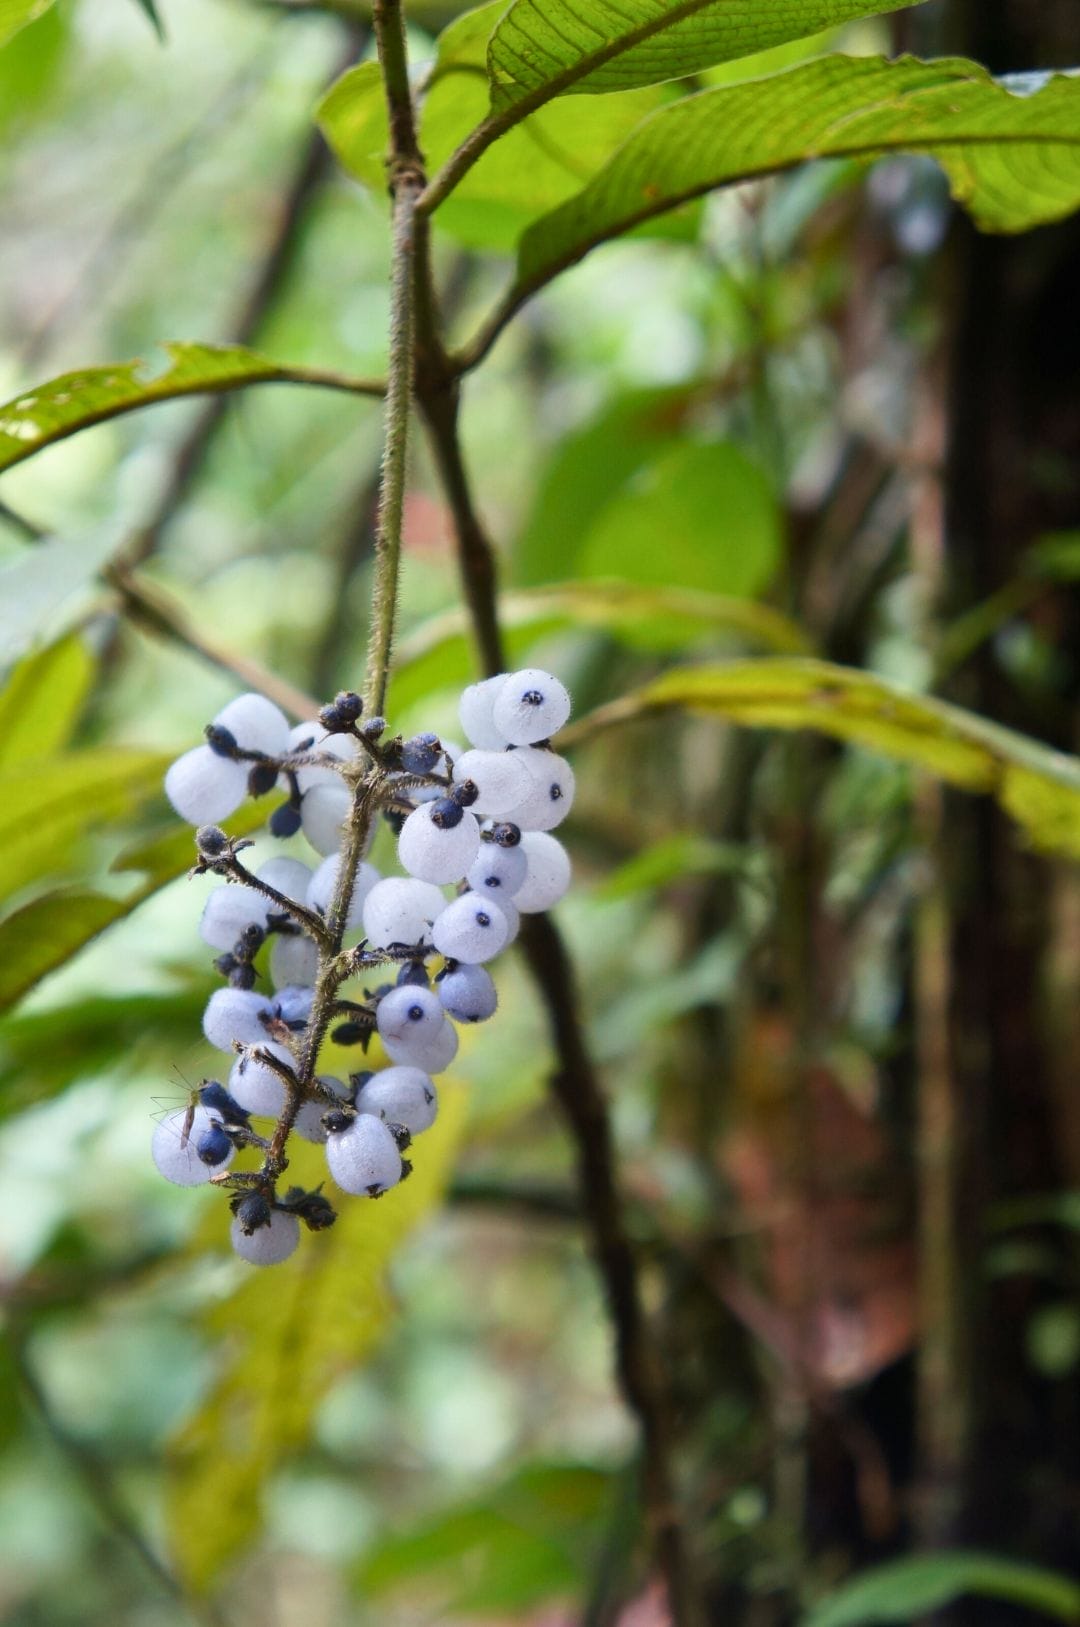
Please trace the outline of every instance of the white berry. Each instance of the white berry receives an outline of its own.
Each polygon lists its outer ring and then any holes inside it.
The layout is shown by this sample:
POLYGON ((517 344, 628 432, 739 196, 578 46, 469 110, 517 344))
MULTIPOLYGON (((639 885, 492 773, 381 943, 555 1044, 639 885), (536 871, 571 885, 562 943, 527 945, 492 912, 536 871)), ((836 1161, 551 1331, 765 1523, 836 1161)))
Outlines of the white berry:
MULTIPOLYGON (((279 1073, 253 1054, 243 1054, 237 1058, 229 1075, 228 1090, 238 1104, 248 1112, 259 1117, 278 1119, 285 1106, 286 1095, 285 1084, 279 1073)), ((258 1048, 268 1053, 284 1065, 293 1068, 294 1060, 290 1051, 276 1042, 263 1041, 258 1048)))
POLYGON ((472 964, 482 963, 496 956, 504 946, 508 935, 507 921, 499 905, 484 894, 467 893, 447 906, 433 926, 432 941, 435 948, 446 957, 472 964))
POLYGON ((396 943, 409 945, 432 942, 432 923, 447 907, 446 900, 436 886, 423 881, 391 876, 380 881, 369 892, 363 906, 363 928, 365 936, 374 948, 384 948, 396 943))
POLYGON ((568 854, 557 838, 542 832, 524 832, 519 847, 525 853, 527 868, 526 877, 520 888, 515 892, 513 902, 520 913, 538 913, 552 908, 565 894, 569 886, 571 874, 571 866, 568 854))
POLYGON ((440 1002, 449 1015, 457 1021, 472 1023, 486 1020, 494 1014, 498 1001, 496 988, 489 974, 483 966, 461 964, 441 978, 437 986, 440 1002))
POLYGON ((532 788, 531 776, 525 764, 520 761, 517 751, 490 751, 477 749, 466 752, 455 762, 453 778, 458 785, 469 779, 477 786, 479 794, 474 806, 480 815, 501 818, 528 796, 532 788))
POLYGON ((197 1148, 200 1140, 214 1124, 220 1123, 220 1115, 211 1113, 199 1104, 192 1109, 180 1109, 168 1114, 156 1124, 152 1137, 151 1154, 159 1173, 172 1183, 186 1187, 207 1183, 212 1175, 227 1168, 235 1154, 231 1146, 227 1155, 219 1164, 208 1165, 199 1158, 197 1148))
MULTIPOLYGON (((340 853, 334 853, 323 860, 312 876, 307 890, 306 903, 325 917, 329 909, 337 884, 341 858, 340 853)), ((368 894, 380 878, 378 871, 369 863, 361 863, 357 870, 345 923, 346 930, 355 930, 361 925, 363 905, 368 894)))
POLYGON ((486 893, 502 904, 514 895, 526 878, 527 860, 520 846, 502 847, 493 842, 482 842, 477 857, 467 873, 466 879, 474 891, 486 893))
POLYGON ((275 704, 259 694, 247 693, 228 703, 213 719, 215 725, 226 729, 232 734, 240 748, 274 757, 280 756, 288 750, 290 732, 287 719, 275 704))
POLYGON ((231 815, 245 799, 249 766, 218 754, 206 744, 192 749, 171 764, 165 775, 165 791, 173 806, 183 819, 194 825, 215 824, 231 815))
POLYGON ((394 1136, 380 1119, 368 1114, 360 1114, 345 1130, 329 1135, 326 1149, 328 1166, 332 1177, 343 1191, 357 1195, 376 1196, 396 1185, 401 1180, 402 1170, 401 1158, 394 1136))
POLYGON ((429 883, 446 883, 460 879, 468 869, 476 855, 480 843, 479 826, 475 817, 466 810, 455 825, 440 826, 434 819, 434 810, 439 805, 428 802, 417 807, 404 822, 398 842, 398 856, 403 868, 413 877, 429 883))
POLYGON ((493 721, 493 706, 507 675, 502 674, 467 687, 462 694, 459 705, 459 716, 466 736, 472 745, 487 750, 502 750, 509 742, 493 721))
POLYGON ((294 1253, 299 1244, 300 1228, 299 1220, 295 1215, 279 1210, 274 1210, 268 1225, 258 1228, 250 1234, 245 1233, 238 1217, 234 1217, 230 1230, 232 1247, 238 1256, 253 1265, 264 1266, 281 1263, 294 1253))
POLYGON ((269 901, 247 885, 219 885, 207 896, 199 929, 200 935, 208 945, 222 951, 232 950, 246 929, 253 924, 265 930, 269 901))
POLYGON ((203 1016, 203 1028, 206 1037, 213 1046, 222 1051, 231 1052, 235 1044, 259 1044, 268 1037, 264 1019, 274 1015, 269 1002, 262 996, 254 992, 223 987, 211 995, 203 1016))
POLYGON ((525 669, 506 676, 493 701, 492 712, 492 726, 514 745, 526 745, 549 738, 561 728, 570 716, 571 700, 565 686, 554 676, 540 669, 525 669))
POLYGON ((534 747, 522 747, 514 753, 529 771, 531 782, 529 793, 520 804, 508 813, 507 819, 524 830, 548 831, 559 825, 569 812, 573 802, 575 779, 569 763, 556 753, 534 747))
POLYGON ((434 1123, 437 1113, 437 1099, 435 1087, 429 1075, 421 1069, 410 1066, 394 1066, 376 1073, 366 1082, 357 1095, 356 1106, 359 1113, 373 1115, 388 1123, 401 1124, 414 1135, 422 1133, 434 1123))

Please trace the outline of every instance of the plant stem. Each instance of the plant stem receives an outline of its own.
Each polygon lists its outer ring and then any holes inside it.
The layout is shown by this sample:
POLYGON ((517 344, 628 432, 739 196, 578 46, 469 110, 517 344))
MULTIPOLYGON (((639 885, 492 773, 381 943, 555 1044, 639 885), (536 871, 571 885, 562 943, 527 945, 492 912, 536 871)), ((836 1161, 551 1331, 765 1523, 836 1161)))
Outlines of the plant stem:
POLYGON ((408 423, 413 382, 416 311, 416 202, 426 182, 417 142, 409 80, 401 0, 375 0, 373 19, 387 102, 391 144, 388 168, 393 202, 390 335, 379 503, 375 542, 375 589, 368 651, 365 702, 369 715, 381 714, 385 704, 397 600, 406 473, 408 423))

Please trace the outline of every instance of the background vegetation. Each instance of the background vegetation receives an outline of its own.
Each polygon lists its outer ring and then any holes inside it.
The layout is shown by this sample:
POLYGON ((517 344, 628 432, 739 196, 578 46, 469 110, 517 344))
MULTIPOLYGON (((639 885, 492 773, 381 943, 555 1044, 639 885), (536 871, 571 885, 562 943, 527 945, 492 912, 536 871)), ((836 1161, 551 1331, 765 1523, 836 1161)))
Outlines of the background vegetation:
MULTIPOLYGON (((0 1435, 0 1618, 31 1627, 189 1622, 659 1624, 909 1621, 948 1605, 958 1621, 1080 1620, 1080 1120, 1075 1112, 1080 924, 1078 333, 1080 81, 958 82, 910 65, 849 94, 821 54, 961 53, 1000 73, 1072 66, 1077 44, 1070 0, 940 0, 884 17, 838 3, 832 31, 746 59, 782 0, 764 0, 738 61, 667 62, 677 80, 550 102, 496 143, 436 214, 434 267, 451 338, 471 363, 460 427, 476 510, 456 483, 446 424, 412 440, 392 724, 457 732, 454 695, 478 668, 456 561, 461 548, 484 656, 483 531, 495 539, 507 649, 560 673, 575 693, 578 801, 566 831, 579 880, 556 914, 574 959, 587 1056, 568 1029, 550 941, 499 962, 500 1020, 468 1040, 413 1181, 378 1205, 352 1204, 282 1272, 251 1273, 226 1253, 222 1199, 164 1187, 147 1157, 152 1114, 210 1066, 198 1019, 213 978, 195 926, 206 883, 182 880, 191 854, 159 791, 163 767, 239 687, 262 687, 292 710, 364 678, 378 476, 389 311, 386 119, 369 17, 349 4, 63 0, 49 9, 0 0, 0 387, 0 834, 0 1285, 7 1394, 0 1435), (644 117, 686 122, 648 150, 675 196, 709 190, 575 264, 497 335, 488 317, 639 206, 631 171, 565 207, 644 117), (788 69, 811 77, 732 94, 706 121, 684 97, 788 69), (831 95, 853 96, 833 145, 818 116, 831 95), (127 404, 210 387, 215 393, 116 415, 127 404), (601 1071, 610 1120, 596 1119, 590 1056, 601 1071), (721 180, 779 166, 779 174, 715 192, 721 180), (612 1135, 621 1208, 607 1204, 612 1135)), ((486 112, 485 45, 501 9, 417 3, 407 9, 412 60, 438 60, 419 135, 433 171, 486 112)))

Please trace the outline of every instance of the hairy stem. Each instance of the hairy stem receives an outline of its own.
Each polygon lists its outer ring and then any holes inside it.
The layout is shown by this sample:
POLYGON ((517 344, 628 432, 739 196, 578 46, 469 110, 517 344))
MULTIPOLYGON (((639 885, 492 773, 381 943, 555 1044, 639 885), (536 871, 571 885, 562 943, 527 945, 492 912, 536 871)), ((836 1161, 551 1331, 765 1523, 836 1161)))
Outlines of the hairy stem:
POLYGON ((393 208, 389 361, 384 416, 384 436, 375 548, 375 588, 367 661, 365 701, 370 714, 381 714, 385 703, 396 611, 407 461, 409 414, 412 394, 416 315, 416 201, 426 184, 416 134, 409 83, 401 0, 375 0, 373 18, 388 107, 391 148, 388 166, 393 208))

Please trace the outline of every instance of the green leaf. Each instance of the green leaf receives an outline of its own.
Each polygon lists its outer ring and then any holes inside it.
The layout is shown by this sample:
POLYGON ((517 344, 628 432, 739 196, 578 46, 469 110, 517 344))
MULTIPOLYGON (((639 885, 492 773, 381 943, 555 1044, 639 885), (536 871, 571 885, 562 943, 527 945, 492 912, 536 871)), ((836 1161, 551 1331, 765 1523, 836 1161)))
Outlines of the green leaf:
MULTIPOLYGON (((464 1125, 467 1094, 451 1080, 440 1080, 440 1113, 435 1125, 415 1144, 411 1179, 376 1202, 347 1197, 340 1201, 338 1219, 329 1231, 303 1238, 295 1256, 272 1271, 249 1270, 237 1293, 210 1313, 210 1330, 224 1353, 225 1366, 207 1400, 177 1438, 172 1455, 169 1494, 169 1529, 179 1568, 191 1588, 202 1593, 260 1527, 262 1489, 274 1469, 307 1441, 315 1412, 333 1381, 366 1359, 386 1331, 394 1312, 384 1281, 387 1264, 403 1241, 441 1200, 464 1125)), ((290 1146, 290 1179, 311 1187, 326 1178, 325 1159, 320 1148, 290 1146)), ((221 1247, 228 1217, 223 1205, 210 1216, 221 1247)))
POLYGON ((361 1563, 356 1580, 363 1597, 379 1597, 400 1589, 439 1597, 442 1614, 477 1613, 520 1613, 559 1593, 579 1589, 591 1546, 590 1536, 602 1519, 610 1494, 611 1478, 597 1470, 575 1465, 531 1465, 499 1484, 484 1497, 425 1518, 410 1529, 387 1538, 361 1563))
POLYGON ((74 633, 23 659, 10 675, 0 695, 0 774, 21 764, 47 758, 64 748, 72 735, 96 669, 86 639, 79 633, 74 633))
POLYGON ((777 503, 765 474, 732 443, 682 441, 639 470, 603 510, 583 539, 579 572, 583 577, 620 577, 661 587, 674 579, 682 587, 738 597, 753 597, 767 587, 780 561, 783 531, 777 503))
POLYGON ((669 388, 631 390, 613 397, 594 417, 559 440, 544 467, 526 526, 513 551, 513 569, 516 580, 527 586, 575 575, 582 540, 608 504, 649 460, 679 442, 695 395, 691 386, 669 388))
POLYGON ((6 134, 12 127, 18 128, 35 115, 50 94, 65 57, 69 41, 68 12, 59 8, 47 9, 33 32, 22 34, 0 52, 0 130, 6 134))
POLYGON ((603 707, 563 731, 559 740, 568 746, 604 727, 676 708, 712 715, 740 725, 788 730, 809 729, 874 750, 924 770, 961 789, 994 795, 1004 809, 1023 827, 1033 847, 1080 858, 1080 761, 947 703, 914 693, 875 674, 813 660, 766 659, 672 669, 633 694, 603 707))
MULTIPOLYGON (((663 103, 664 92, 648 90, 602 99, 583 97, 538 114, 485 153, 437 216, 439 226, 470 247, 511 251, 524 228, 535 218, 577 192, 647 114, 663 103)), ((457 17, 439 38, 437 57, 421 109, 420 141, 430 167, 437 168, 486 115, 489 101, 485 66, 488 37, 505 8, 501 0, 457 17)), ((327 93, 316 112, 320 127, 345 169, 377 194, 385 193, 388 132, 385 97, 378 64, 368 61, 348 70, 327 93)))
POLYGON ((874 1623, 911 1622, 967 1594, 1003 1600, 1058 1620, 1075 1623, 1080 1616, 1080 1586, 1064 1575, 1026 1563, 986 1553, 960 1550, 900 1560, 880 1567, 846 1584, 803 1618, 802 1627, 867 1627, 874 1623))
POLYGON ((53 0, 0 0, 0 47, 24 27, 43 15, 53 5, 53 0))
POLYGON ((828 156, 873 158, 899 151, 928 154, 945 168, 953 195, 985 231, 1013 232, 1063 217, 1080 204, 1080 78, 1055 75, 1031 93, 994 79, 979 65, 958 58, 929 62, 829 56, 767 79, 705 92, 684 99, 648 118, 598 175, 578 195, 530 227, 521 241, 514 297, 519 300, 597 246, 662 211, 715 188, 828 156))
POLYGON ((129 906, 123 901, 95 892, 62 890, 49 893, 32 901, 0 922, 0 1011, 6 1010, 44 977, 70 959, 74 953, 116 920, 129 912, 129 906))
POLYGON ((162 1090, 168 1094, 171 1087, 166 1082, 173 1057, 186 1055, 206 1004, 206 985, 202 984, 166 995, 126 995, 117 999, 91 998, 29 1014, 10 1015, 0 1022, 0 1113, 8 1115, 69 1088, 73 1079, 86 1079, 103 1072, 132 1071, 161 1065, 162 1090))
POLYGON ((169 364, 155 373, 140 360, 68 373, 23 393, 0 408, 0 471, 77 431, 147 405, 196 394, 217 393, 246 385, 280 382, 303 382, 366 393, 378 393, 370 381, 352 380, 317 370, 284 366, 238 346, 213 346, 172 340, 161 345, 169 364))
POLYGON ((102 748, 71 753, 39 766, 31 777, 21 770, 0 773, 0 898, 8 896, 48 873, 66 868, 74 848, 90 830, 106 822, 130 814, 142 804, 160 795, 162 779, 171 758, 140 751, 102 748))
POLYGON ((571 90, 604 93, 694 74, 717 63, 755 54, 788 40, 805 37, 853 19, 895 10, 907 0, 736 0, 612 0, 515 0, 491 38, 488 55, 492 110, 498 114, 523 105, 529 107, 571 90))
MULTIPOLYGON (((646 587, 621 580, 570 582, 500 595, 500 618, 510 656, 516 656, 549 634, 580 630, 600 630, 639 649, 660 652, 685 651, 688 644, 730 635, 766 649, 791 654, 808 653, 808 641, 798 625, 771 607, 748 600, 672 587, 646 587)), ((403 639, 398 647, 391 684, 391 711, 399 713, 431 693, 474 677, 474 661, 467 612, 455 609, 428 620, 403 639)))
MULTIPOLYGON (((184 826, 122 852, 110 867, 114 873, 141 872, 142 884, 123 898, 70 888, 56 889, 26 904, 0 924, 0 1012, 6 1011, 48 974, 64 965, 106 928, 131 914, 140 904, 170 882, 187 873, 195 859, 191 828, 184 826)), ((247 806, 223 824, 229 835, 246 835, 264 825, 269 807, 263 803, 247 806)), ((36 1076, 41 1074, 40 1063, 35 1068, 36 1076)))
POLYGON ((757 856, 752 849, 741 843, 715 841, 690 832, 680 832, 650 845, 613 871, 596 890, 595 896, 604 900, 615 900, 654 890, 695 875, 749 875, 756 869, 757 856))

